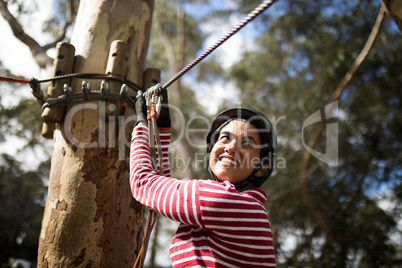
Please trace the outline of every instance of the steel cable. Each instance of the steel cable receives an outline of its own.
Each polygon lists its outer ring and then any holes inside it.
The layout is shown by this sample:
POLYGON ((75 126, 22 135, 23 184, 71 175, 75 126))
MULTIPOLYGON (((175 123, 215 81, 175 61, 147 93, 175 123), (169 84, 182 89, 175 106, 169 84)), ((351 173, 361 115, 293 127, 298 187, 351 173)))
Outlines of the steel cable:
POLYGON ((192 61, 173 77, 162 86, 160 90, 164 90, 176 81, 201 61, 205 58, 212 52, 216 49, 232 36, 235 34, 248 23, 254 19, 260 14, 270 7, 273 3, 278 0, 265 0, 258 6, 252 11, 241 21, 227 33, 221 38, 212 45, 200 55, 192 61))

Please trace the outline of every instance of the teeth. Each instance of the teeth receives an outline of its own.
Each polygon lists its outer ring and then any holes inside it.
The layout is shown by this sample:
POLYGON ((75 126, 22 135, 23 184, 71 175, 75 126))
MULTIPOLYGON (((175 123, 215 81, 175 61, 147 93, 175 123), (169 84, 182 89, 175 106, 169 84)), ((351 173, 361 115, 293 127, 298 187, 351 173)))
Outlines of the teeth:
POLYGON ((237 165, 237 163, 231 159, 227 158, 223 158, 222 160, 228 163, 233 165, 237 165))

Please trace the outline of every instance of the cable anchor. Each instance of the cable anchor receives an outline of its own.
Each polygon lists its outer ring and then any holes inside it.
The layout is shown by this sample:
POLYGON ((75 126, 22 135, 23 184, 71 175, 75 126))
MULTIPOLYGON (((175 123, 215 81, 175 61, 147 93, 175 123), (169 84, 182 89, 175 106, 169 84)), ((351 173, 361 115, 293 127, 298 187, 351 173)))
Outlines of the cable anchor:
POLYGON ((154 86, 149 88, 144 94, 144 96, 146 101, 147 109, 147 119, 149 120, 153 117, 157 119, 160 112, 162 100, 161 92, 162 88, 162 84, 159 83, 154 86))
POLYGON ((84 100, 88 100, 90 97, 91 91, 91 87, 89 82, 83 81, 82 82, 82 99, 84 100))

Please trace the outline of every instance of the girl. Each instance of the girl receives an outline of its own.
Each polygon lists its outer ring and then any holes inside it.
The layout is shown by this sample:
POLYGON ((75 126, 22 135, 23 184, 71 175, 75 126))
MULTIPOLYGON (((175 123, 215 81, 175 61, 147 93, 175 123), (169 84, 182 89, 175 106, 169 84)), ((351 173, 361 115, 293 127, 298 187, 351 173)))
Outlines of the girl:
POLYGON ((266 193, 259 188, 272 173, 277 149, 275 133, 271 124, 265 116, 254 110, 246 108, 235 108, 220 113, 214 120, 207 138, 207 158, 208 170, 213 180, 198 180, 184 181, 171 178, 168 160, 168 147, 171 135, 167 131, 170 127, 170 118, 167 106, 167 95, 165 89, 164 94, 165 104, 162 108, 157 126, 162 127, 160 135, 163 150, 165 176, 160 176, 152 170, 146 120, 146 109, 142 95, 136 101, 137 124, 132 133, 130 160, 130 183, 134 198, 151 209, 164 216, 181 223, 171 243, 170 252, 173 267, 275 267, 275 257, 271 229, 264 203, 267 199, 266 193))

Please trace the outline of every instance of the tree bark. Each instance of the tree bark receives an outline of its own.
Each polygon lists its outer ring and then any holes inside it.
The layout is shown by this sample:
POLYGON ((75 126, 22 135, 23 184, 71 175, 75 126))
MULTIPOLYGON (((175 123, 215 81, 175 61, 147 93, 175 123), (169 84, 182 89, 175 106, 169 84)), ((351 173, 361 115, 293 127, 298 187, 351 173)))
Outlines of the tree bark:
MULTIPOLYGON (((38 267, 132 267, 140 247, 143 221, 143 208, 132 197, 129 184, 129 147, 130 137, 135 118, 133 111, 128 109, 124 115, 103 120, 105 110, 112 107, 106 107, 105 102, 91 102, 68 107, 66 117, 63 123, 57 126, 54 132, 54 140, 48 196, 43 219, 38 252, 38 267)), ((115 40, 122 40, 128 43, 129 47, 128 65, 129 71, 126 78, 141 86, 144 65, 149 41, 151 20, 154 0, 95 0, 93 1, 81 1, 71 42, 76 47, 76 53, 73 72, 86 73, 105 73, 110 45, 115 40)), ((74 79, 71 85, 73 92, 81 92, 81 81, 74 79)), ((90 80, 92 90, 99 90, 99 82, 90 80)))

